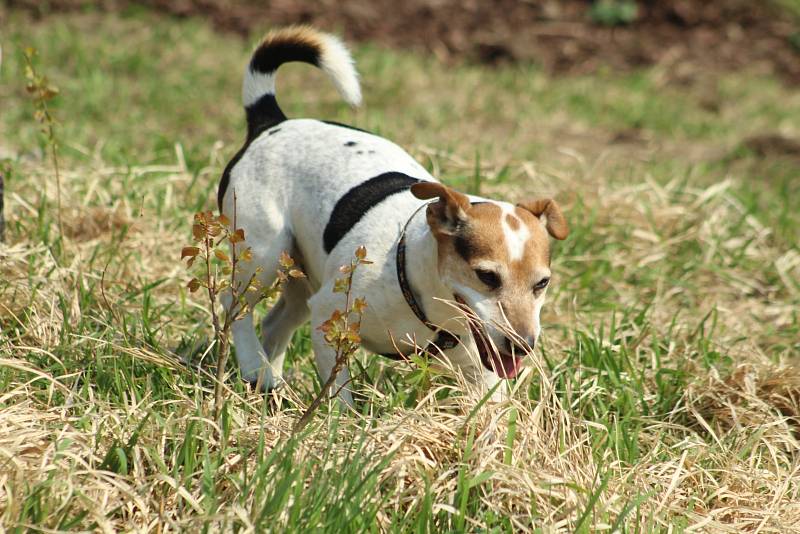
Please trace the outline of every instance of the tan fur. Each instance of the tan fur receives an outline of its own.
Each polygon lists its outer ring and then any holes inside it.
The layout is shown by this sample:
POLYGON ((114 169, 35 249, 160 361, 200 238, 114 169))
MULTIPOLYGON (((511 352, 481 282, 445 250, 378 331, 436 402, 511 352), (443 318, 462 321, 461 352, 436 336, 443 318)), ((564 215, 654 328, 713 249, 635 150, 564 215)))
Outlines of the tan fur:
POLYGON ((565 238, 568 232, 565 220, 556 203, 549 199, 524 202, 514 209, 513 215, 504 212, 499 205, 491 203, 470 204, 468 197, 441 184, 425 183, 412 186, 412 191, 418 198, 440 198, 439 202, 429 205, 427 214, 428 222, 438 243, 440 275, 454 280, 480 293, 494 293, 510 326, 523 337, 531 337, 537 327, 535 310, 538 293, 533 290, 535 284, 549 275, 550 252, 548 233, 559 239, 565 238), (521 257, 513 261, 510 256, 502 223, 504 219, 512 231, 520 230, 520 224, 527 226, 528 234, 521 257), (501 287, 494 291, 478 278, 475 269, 489 270, 497 273, 501 280, 501 287), (543 214, 547 217, 545 223, 538 217, 543 214))
POLYGON ((321 49, 323 45, 321 33, 309 26, 301 25, 297 25, 278 29, 268 32, 259 44, 259 48, 263 46, 284 45, 294 44, 315 47, 313 48, 321 49))

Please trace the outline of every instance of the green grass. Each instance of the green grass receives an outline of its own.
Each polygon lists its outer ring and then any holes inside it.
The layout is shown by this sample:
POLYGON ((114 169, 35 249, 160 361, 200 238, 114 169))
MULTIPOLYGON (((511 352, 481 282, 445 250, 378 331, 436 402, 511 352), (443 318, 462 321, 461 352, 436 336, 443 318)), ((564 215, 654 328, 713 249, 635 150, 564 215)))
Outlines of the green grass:
POLYGON ((358 414, 343 414, 331 403, 299 437, 289 429, 319 387, 306 328, 297 333, 287 361, 293 375, 290 392, 266 398, 248 391, 233 375, 222 419, 214 422, 206 303, 184 290, 188 276, 177 260, 189 237, 192 213, 213 207, 219 173, 245 135, 238 91, 250 43, 214 33, 200 21, 162 19, 142 10, 120 15, 70 14, 35 22, 9 10, 0 73, 0 150, 6 182, 8 243, 0 247, 0 452, 0 518, 9 531, 155 528, 220 530, 433 531, 627 531, 680 530, 709 519, 709 528, 790 530, 799 519, 796 437, 800 375, 797 371, 800 293, 800 165, 791 155, 762 157, 745 149, 746 138, 768 132, 800 137, 800 91, 746 71, 676 85, 659 69, 554 79, 532 64, 492 69, 470 65, 445 66, 430 58, 365 45, 354 48, 367 98, 363 110, 349 111, 317 72, 300 66, 282 69, 277 90, 286 115, 318 117, 351 123, 385 135, 407 148, 443 180, 459 188, 512 200, 529 195, 553 195, 565 207, 572 236, 554 247, 554 281, 545 310, 542 348, 509 402, 497 407, 462 394, 454 381, 425 366, 396 365, 363 355, 353 366, 357 387, 365 390, 358 414), (24 85, 21 50, 27 45, 39 49, 39 67, 62 90, 54 105, 61 145, 64 237, 55 228, 55 181, 24 85))

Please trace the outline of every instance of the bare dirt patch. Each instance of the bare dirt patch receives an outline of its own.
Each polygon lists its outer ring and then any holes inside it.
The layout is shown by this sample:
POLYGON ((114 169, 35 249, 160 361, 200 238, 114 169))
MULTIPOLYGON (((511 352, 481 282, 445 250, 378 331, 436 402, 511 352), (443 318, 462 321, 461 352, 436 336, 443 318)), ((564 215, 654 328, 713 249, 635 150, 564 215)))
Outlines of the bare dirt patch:
MULTIPOLYGON (((129 9, 131 5, 144 5, 175 16, 197 16, 211 20, 218 29, 248 35, 271 26, 304 23, 343 33, 348 40, 379 42, 388 46, 426 50, 443 59, 464 59, 486 63, 514 61, 533 61, 556 73, 589 73, 604 65, 624 70, 654 64, 667 66, 678 82, 709 70, 713 71, 749 68, 777 75, 792 83, 800 83, 800 23, 770 3, 745 0, 699 0, 639 1, 636 20, 628 25, 606 27, 592 20, 589 0, 539 0, 535 1, 499 0, 492 2, 473 0, 365 0, 302 2, 291 0, 273 0, 259 3, 243 0, 97 0, 98 8, 113 10, 129 9)), ((86 9, 86 0, 5 0, 6 6, 26 8, 39 16, 66 10, 86 9)))

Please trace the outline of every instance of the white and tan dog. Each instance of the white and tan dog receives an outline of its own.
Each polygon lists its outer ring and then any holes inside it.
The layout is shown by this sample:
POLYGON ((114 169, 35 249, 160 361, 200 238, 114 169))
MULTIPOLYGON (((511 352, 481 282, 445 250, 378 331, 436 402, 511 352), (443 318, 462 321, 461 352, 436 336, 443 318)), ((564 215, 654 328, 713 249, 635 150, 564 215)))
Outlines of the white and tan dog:
MULTIPOLYGON (((415 346, 446 360, 473 382, 490 388, 501 379, 517 376, 524 355, 533 348, 540 331, 539 317, 550 277, 549 234, 563 240, 569 231, 556 202, 545 198, 513 204, 464 195, 441 184, 401 148, 385 139, 351 127, 312 119, 286 119, 275 99, 275 72, 282 63, 297 61, 313 64, 327 73, 347 103, 360 104, 360 88, 351 55, 337 38, 301 26, 270 33, 255 50, 244 75, 243 96, 248 128, 246 143, 225 169, 217 195, 221 211, 232 219, 235 193, 237 225, 243 228, 254 257, 248 268, 260 268, 261 282, 266 286, 274 281, 281 252, 286 250, 303 267, 308 279, 292 279, 262 324, 263 340, 258 340, 251 315, 233 324, 233 338, 242 377, 270 388, 280 384, 286 347, 294 331, 310 319, 314 352, 319 373, 324 381, 333 369, 335 356, 317 327, 343 306, 342 296, 331 291, 341 265, 349 264, 355 248, 365 244, 373 264, 356 271, 352 294, 366 297, 369 307, 360 327, 364 348, 379 354, 414 353, 415 346), (467 320, 452 303, 454 299, 480 320, 467 320)), ((336 378, 340 387, 349 379, 346 369, 336 378)), ((353 402, 346 388, 340 394, 347 403, 353 402)))

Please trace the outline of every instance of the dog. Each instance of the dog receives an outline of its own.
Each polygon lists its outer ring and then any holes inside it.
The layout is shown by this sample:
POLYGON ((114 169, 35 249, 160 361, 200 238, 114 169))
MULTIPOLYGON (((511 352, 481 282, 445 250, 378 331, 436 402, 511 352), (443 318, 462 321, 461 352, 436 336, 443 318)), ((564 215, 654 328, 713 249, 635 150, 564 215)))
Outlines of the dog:
MULTIPOLYGON (((281 385, 286 348, 294 331, 310 319, 312 343, 319 375, 324 383, 334 369, 335 353, 318 327, 343 305, 342 294, 332 292, 341 266, 349 264, 357 247, 365 245, 372 264, 358 269, 353 278, 352 295, 365 297, 369 307, 361 322, 362 347, 374 353, 404 358, 416 352, 427 352, 488 391, 503 379, 515 377, 521 370, 523 357, 534 348, 540 332, 540 313, 551 277, 549 236, 563 241, 568 235, 567 223, 557 203, 551 199, 533 199, 514 204, 463 194, 439 182, 404 150, 388 140, 354 127, 315 119, 288 119, 276 103, 275 72, 285 62, 305 62, 325 71, 345 101, 356 107, 362 99, 354 61, 340 39, 307 27, 292 27, 270 32, 256 48, 245 70, 242 93, 247 122, 246 142, 224 169, 218 192, 219 210, 245 231, 246 241, 233 246, 249 247, 253 255, 243 279, 255 274, 266 287, 275 281, 282 251, 290 253, 307 277, 288 280, 278 301, 261 323, 263 339, 257 337, 251 312, 232 325, 233 341, 242 378, 268 390, 281 385)), ((353 404, 346 367, 335 378, 341 401, 353 404)))

